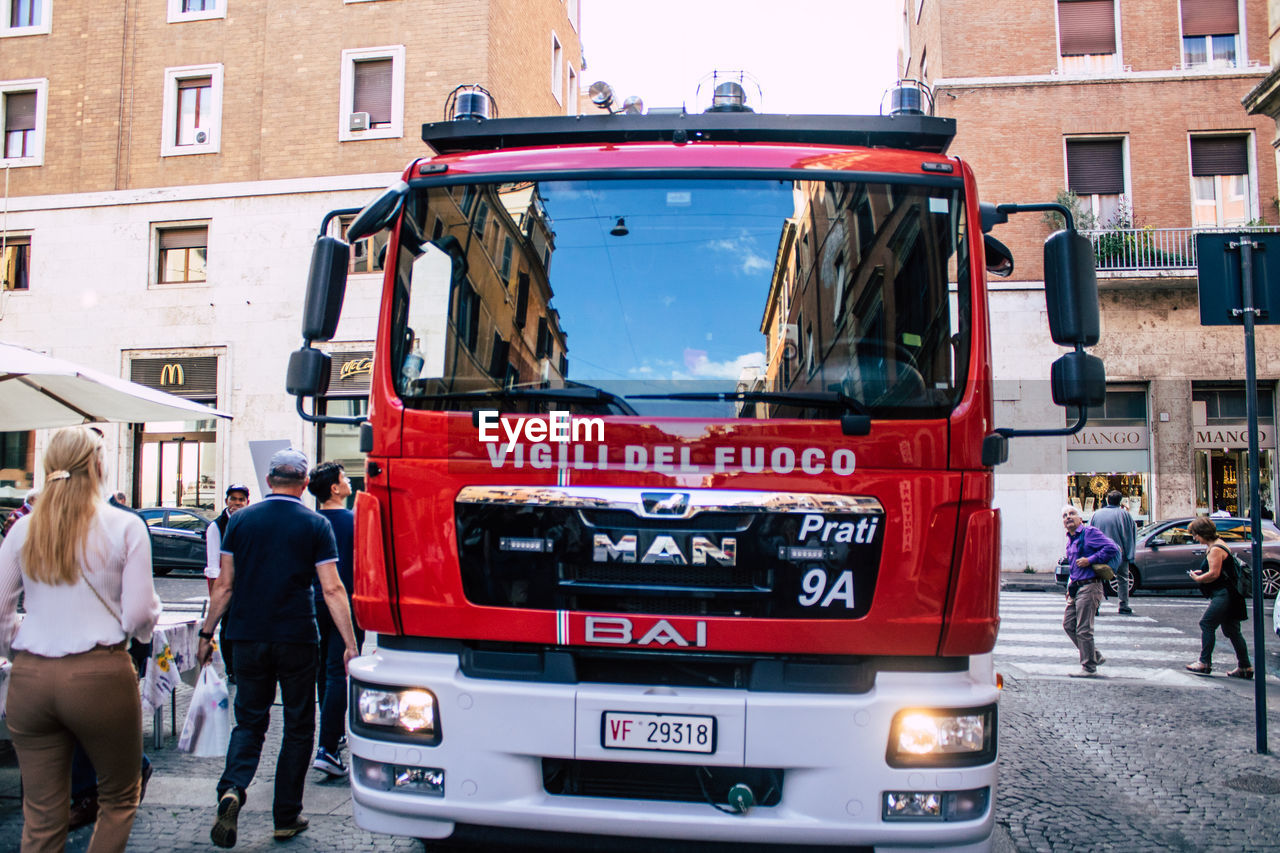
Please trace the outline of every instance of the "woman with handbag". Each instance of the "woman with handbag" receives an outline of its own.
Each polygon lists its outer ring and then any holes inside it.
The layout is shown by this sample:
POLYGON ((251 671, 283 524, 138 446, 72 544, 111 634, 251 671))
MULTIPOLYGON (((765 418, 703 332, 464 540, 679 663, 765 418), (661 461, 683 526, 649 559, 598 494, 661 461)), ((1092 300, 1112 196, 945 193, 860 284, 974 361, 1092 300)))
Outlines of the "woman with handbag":
POLYGON ((1211 600, 1200 621, 1202 646, 1199 660, 1184 667, 1196 675, 1209 675, 1212 670, 1211 660, 1216 638, 1216 631, 1220 628, 1231 643, 1237 658, 1237 668, 1226 673, 1229 677, 1251 679, 1253 675, 1248 649, 1241 631, 1241 622, 1248 618, 1245 599, 1236 591, 1234 574, 1237 570, 1234 557, 1218 535, 1217 528, 1210 518, 1198 517, 1189 524, 1188 530, 1196 541, 1209 548, 1198 570, 1189 570, 1190 577, 1199 584, 1202 594, 1211 600))
POLYGON ((102 498, 103 453, 101 439, 88 428, 69 428, 55 433, 44 455, 45 484, 34 512, 20 520, 0 546, 0 655, 13 657, 6 718, 22 772, 24 820, 21 851, 63 851, 68 830, 71 758, 75 740, 85 748, 99 775, 99 817, 87 850, 93 853, 125 850, 140 796, 141 710, 134 666, 125 649, 130 636, 148 642, 162 608, 152 582, 150 543, 146 530, 129 514, 113 510, 102 498), (19 592, 25 593, 25 618, 17 625, 16 604, 19 592))

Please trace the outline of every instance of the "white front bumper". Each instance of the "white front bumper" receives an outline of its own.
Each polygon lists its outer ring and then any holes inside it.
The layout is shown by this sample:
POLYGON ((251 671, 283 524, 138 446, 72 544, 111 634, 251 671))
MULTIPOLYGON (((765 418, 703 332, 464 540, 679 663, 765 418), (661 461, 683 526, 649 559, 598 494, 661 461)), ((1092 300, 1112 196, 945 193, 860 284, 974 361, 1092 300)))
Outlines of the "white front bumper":
POLYGON ((442 740, 434 747, 349 736, 351 755, 379 763, 443 768, 444 797, 376 790, 352 772, 356 824, 369 831, 426 838, 448 837, 455 823, 588 834, 794 844, 857 844, 900 847, 980 843, 992 833, 996 764, 957 769, 893 769, 884 760, 893 714, 905 707, 977 707, 997 700, 988 655, 974 660, 974 671, 958 673, 880 673, 871 692, 855 695, 750 692, 746 690, 587 683, 557 684, 467 678, 453 655, 382 650, 351 662, 351 678, 366 684, 429 688, 439 700, 442 740), (543 757, 724 767, 780 768, 785 774, 780 804, 754 808, 744 815, 727 815, 704 803, 551 795, 543 788, 543 757), (716 716, 718 746, 714 755, 604 749, 601 745, 601 715, 604 710, 716 716), (964 822, 884 822, 880 815, 884 791, 958 791, 990 787, 990 804, 982 819, 964 822))

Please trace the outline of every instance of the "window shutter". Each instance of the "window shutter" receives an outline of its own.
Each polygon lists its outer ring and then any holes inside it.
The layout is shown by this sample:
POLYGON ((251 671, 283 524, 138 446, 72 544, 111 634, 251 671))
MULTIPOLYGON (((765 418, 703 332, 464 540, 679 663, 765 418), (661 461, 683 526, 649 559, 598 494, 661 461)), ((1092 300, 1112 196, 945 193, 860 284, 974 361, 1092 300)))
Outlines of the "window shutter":
POLYGON ((159 242, 161 250, 192 248, 207 248, 207 227, 202 227, 165 229, 159 232, 159 242))
POLYGON ((1123 140, 1110 140, 1084 140, 1067 142, 1068 189, 1079 195, 1099 195, 1121 194, 1125 192, 1123 164, 1123 140))
POLYGON ((1183 36, 1203 36, 1237 34, 1239 29, 1237 0, 1181 0, 1181 19, 1183 36))
POLYGON ((1247 137, 1236 136, 1232 137, 1192 137, 1191 143, 1192 176, 1237 175, 1248 174, 1247 137))
POLYGON ((354 66, 354 85, 353 112, 368 112, 371 124, 386 124, 392 122, 392 67, 393 63, 391 59, 357 61, 354 66))
POLYGON ((1114 5, 1113 0, 1058 0, 1061 55, 1065 56, 1099 54, 1114 54, 1116 50, 1114 5))
POLYGON ((208 88, 212 87, 212 76, 180 79, 176 82, 179 90, 199 88, 208 88))
POLYGON ((4 99, 5 117, 5 132, 34 130, 36 126, 36 92, 20 92, 7 94, 4 99))

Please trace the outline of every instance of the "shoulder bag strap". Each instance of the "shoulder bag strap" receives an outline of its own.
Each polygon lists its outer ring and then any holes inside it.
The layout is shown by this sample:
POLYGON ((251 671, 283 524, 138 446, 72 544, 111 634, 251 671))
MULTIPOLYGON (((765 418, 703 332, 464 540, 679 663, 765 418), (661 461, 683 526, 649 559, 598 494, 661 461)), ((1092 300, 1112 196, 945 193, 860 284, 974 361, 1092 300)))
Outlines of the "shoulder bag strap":
POLYGON ((98 591, 94 585, 90 582, 82 569, 81 576, 85 583, 103 606, 121 626, 123 630, 123 624, 121 618, 106 600, 98 591))

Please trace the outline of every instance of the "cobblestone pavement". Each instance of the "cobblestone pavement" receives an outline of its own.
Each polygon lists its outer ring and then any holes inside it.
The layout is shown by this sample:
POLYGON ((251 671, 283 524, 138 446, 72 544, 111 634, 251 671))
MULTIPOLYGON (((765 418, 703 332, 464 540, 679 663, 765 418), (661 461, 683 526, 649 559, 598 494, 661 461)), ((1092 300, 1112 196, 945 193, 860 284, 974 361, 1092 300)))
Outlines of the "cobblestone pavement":
MULTIPOLYGON (((1201 690, 1119 682, 1008 679, 1000 702, 1001 784, 997 800, 997 819, 1018 851, 1097 850, 1147 851, 1280 850, 1280 763, 1275 756, 1256 754, 1252 698, 1222 687, 1201 690), (1232 782, 1239 787, 1269 789, 1272 793, 1253 793, 1228 786, 1232 782)), ((1272 711, 1267 722, 1272 743, 1280 731, 1280 713, 1272 711)))

